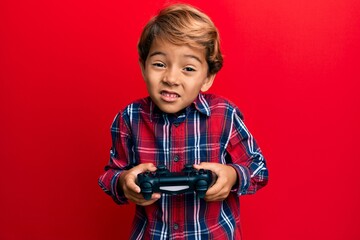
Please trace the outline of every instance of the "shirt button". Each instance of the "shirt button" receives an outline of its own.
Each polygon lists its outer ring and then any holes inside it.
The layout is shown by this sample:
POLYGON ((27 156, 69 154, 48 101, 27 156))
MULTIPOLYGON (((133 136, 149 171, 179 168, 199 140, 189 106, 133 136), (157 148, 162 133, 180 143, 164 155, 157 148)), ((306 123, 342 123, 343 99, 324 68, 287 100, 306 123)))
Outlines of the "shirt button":
POLYGON ((173 230, 178 230, 179 229, 179 225, 175 223, 173 227, 175 229, 173 230))
POLYGON ((175 161, 173 162, 178 162, 180 158, 178 155, 175 155, 173 160, 175 161))

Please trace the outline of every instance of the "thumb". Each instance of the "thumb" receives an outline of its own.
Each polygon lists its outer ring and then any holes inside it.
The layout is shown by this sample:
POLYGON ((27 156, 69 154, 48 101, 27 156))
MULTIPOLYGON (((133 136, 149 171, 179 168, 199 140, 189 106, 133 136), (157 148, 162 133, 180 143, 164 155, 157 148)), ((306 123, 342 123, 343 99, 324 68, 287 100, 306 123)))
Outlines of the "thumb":
POLYGON ((193 167, 198 170, 201 169, 209 170, 213 170, 214 168, 214 163, 204 162, 199 163, 201 164, 194 164, 193 167))
POLYGON ((217 175, 218 175, 219 169, 219 165, 222 165, 218 163, 202 162, 199 164, 194 164, 194 166, 193 167, 198 170, 201 169, 209 170, 216 174, 217 175))
POLYGON ((148 171, 155 171, 156 169, 156 167, 151 163, 148 163, 144 164, 140 164, 134 167, 130 170, 126 181, 129 188, 136 192, 140 193, 140 189, 138 185, 137 184, 137 180, 138 174, 148 171))
POLYGON ((210 170, 212 173, 213 180, 211 184, 212 185, 217 181, 219 169, 218 167, 219 163, 212 163, 206 162, 202 162, 199 164, 194 164, 193 167, 198 170, 201 169, 210 170))
POLYGON ((156 171, 156 169, 157 169, 153 163, 146 163, 144 164, 140 164, 133 168, 133 172, 137 177, 137 174, 148 171, 156 171))

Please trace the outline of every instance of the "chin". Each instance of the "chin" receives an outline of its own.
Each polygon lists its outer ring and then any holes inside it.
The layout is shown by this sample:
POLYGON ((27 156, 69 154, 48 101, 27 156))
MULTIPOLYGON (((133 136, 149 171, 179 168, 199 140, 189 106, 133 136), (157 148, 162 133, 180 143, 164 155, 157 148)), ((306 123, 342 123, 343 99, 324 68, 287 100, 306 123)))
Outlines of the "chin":
POLYGON ((162 111, 168 114, 175 114, 181 110, 176 110, 162 109, 162 111))
POLYGON ((175 108, 171 107, 160 107, 161 110, 166 113, 171 114, 175 114, 181 111, 182 109, 175 108))

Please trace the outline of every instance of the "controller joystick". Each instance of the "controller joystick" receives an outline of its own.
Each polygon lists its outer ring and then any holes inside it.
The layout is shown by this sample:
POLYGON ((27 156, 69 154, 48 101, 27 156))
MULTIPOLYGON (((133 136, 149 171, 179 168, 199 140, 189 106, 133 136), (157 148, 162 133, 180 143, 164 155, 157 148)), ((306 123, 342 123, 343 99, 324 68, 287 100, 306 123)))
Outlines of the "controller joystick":
POLYGON ((141 190, 143 197, 147 200, 151 199, 151 195, 155 192, 165 193, 173 195, 189 192, 193 192, 195 191, 200 198, 204 197, 208 188, 209 188, 213 181, 212 171, 203 169, 197 170, 193 168, 192 164, 186 164, 181 172, 171 172, 167 169, 165 165, 158 165, 156 172, 146 172, 138 174, 137 182, 141 190))
POLYGON ((194 170, 196 169, 194 169, 192 164, 185 164, 185 165, 182 171, 185 173, 190 173, 194 170))
POLYGON ((165 165, 161 165, 157 166, 156 174, 157 173, 159 175, 167 175, 165 174, 169 173, 169 171, 166 167, 165 165))

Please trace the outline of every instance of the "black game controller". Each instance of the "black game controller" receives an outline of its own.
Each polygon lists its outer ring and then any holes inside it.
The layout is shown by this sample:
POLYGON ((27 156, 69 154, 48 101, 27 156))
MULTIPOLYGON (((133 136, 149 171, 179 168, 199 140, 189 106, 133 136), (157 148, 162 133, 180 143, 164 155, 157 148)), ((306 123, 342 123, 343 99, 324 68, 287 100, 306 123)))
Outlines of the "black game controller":
POLYGON ((205 170, 203 169, 197 170, 193 168, 192 164, 186 164, 182 171, 183 172, 171 172, 167 169, 165 165, 158 165, 156 172, 146 172, 138 174, 137 179, 137 184, 140 186, 142 195, 143 195, 144 199, 149 200, 154 192, 158 192, 165 193, 173 195, 189 192, 195 191, 200 198, 204 197, 207 190, 212 183, 213 179, 212 172, 209 170, 205 170))

